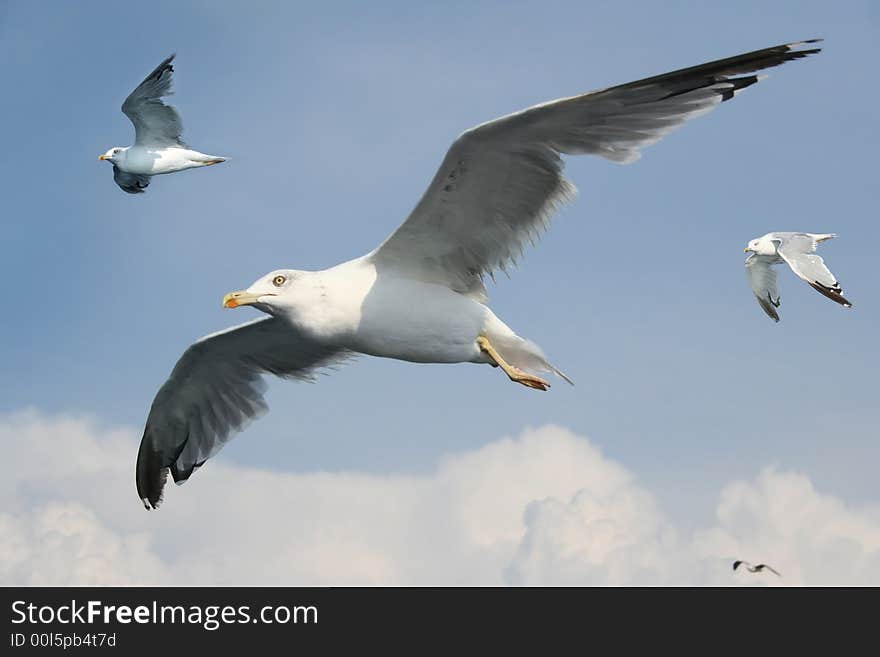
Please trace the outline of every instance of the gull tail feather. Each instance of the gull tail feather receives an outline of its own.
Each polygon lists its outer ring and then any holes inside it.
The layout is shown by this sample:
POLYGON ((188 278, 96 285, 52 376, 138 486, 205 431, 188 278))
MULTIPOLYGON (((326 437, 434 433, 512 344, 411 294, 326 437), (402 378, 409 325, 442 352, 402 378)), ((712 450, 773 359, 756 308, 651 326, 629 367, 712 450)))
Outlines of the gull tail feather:
POLYGON ((225 162, 229 160, 229 157, 221 156, 217 156, 198 153, 197 155, 192 157, 193 160, 202 164, 208 166, 225 162))
POLYGON ((533 342, 517 336, 512 336, 501 340, 493 341, 501 356, 511 364, 522 369, 537 372, 551 372, 573 386, 573 380, 560 370, 549 361, 539 346, 533 342))

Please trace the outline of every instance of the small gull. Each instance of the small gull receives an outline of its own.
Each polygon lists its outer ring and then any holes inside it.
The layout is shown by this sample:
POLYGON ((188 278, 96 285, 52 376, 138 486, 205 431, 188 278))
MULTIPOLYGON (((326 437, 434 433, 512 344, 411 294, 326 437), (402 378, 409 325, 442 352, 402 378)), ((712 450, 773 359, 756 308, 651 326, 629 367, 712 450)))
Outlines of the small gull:
POLYGON ((161 63, 125 100, 121 109, 134 125, 136 134, 134 146, 111 148, 98 159, 112 162, 114 181, 123 191, 134 194, 142 193, 150 183, 151 176, 172 173, 188 169, 213 165, 226 161, 225 157, 209 155, 191 149, 181 138, 183 128, 180 116, 175 108, 164 103, 160 98, 171 94, 174 54, 161 63))
POLYGON ((777 310, 781 302, 777 287, 777 276, 773 266, 785 262, 796 275, 820 293, 846 308, 852 307, 851 303, 842 296, 842 290, 835 277, 826 266, 822 258, 814 253, 818 243, 835 238, 835 234, 817 234, 801 232, 771 232, 750 242, 743 252, 752 253, 745 261, 746 270, 752 290, 759 304, 768 316, 776 322, 780 319, 777 310))

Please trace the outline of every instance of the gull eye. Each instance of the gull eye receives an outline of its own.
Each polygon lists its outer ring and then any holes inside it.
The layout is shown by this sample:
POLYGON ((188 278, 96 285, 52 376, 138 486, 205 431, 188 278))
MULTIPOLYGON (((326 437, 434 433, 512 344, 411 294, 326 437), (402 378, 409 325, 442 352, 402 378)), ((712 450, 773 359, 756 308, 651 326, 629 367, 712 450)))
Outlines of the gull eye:
POLYGON ((273 278, 272 283, 277 287, 279 287, 284 284, 287 280, 285 276, 281 275, 278 275, 273 278))

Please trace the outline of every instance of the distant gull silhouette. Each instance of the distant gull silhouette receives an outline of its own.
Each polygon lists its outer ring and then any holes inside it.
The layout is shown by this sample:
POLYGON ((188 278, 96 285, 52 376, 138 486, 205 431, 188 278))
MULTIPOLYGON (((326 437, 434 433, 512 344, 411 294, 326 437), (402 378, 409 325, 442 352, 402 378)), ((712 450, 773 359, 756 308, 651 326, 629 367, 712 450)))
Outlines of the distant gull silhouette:
POLYGON ((741 566, 745 567, 748 571, 753 573, 760 572, 767 570, 780 577, 782 577, 780 573, 770 566, 766 564, 761 564, 753 565, 746 561, 740 560, 736 560, 733 564, 733 570, 736 571, 741 566))

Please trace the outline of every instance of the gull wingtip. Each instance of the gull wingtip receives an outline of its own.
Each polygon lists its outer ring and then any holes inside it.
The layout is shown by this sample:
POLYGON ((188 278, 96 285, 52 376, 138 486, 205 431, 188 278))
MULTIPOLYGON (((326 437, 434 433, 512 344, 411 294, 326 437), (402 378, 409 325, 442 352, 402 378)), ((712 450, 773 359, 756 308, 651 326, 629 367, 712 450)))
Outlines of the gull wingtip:
POLYGON ((811 46, 811 45, 824 42, 824 38, 815 38, 797 41, 786 44, 790 51, 804 46, 811 46))

